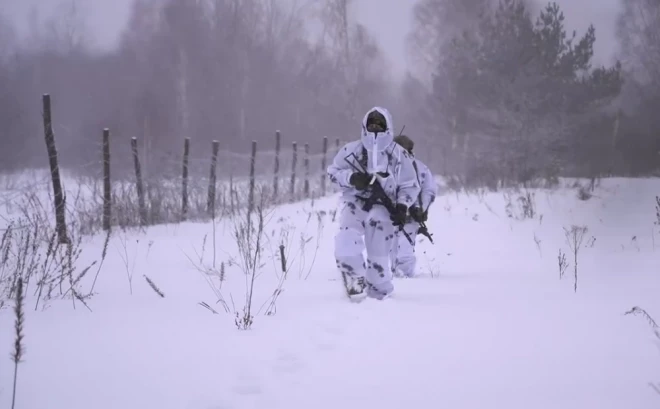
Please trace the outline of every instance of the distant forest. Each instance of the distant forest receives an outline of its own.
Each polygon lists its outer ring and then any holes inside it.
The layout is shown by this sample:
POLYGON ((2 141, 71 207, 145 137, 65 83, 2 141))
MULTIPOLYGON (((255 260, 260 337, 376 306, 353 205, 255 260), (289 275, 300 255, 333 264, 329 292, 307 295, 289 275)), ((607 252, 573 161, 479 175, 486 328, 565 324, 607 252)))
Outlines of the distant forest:
POLYGON ((353 23, 350 0, 326 0, 310 6, 292 7, 286 2, 263 0, 136 0, 117 49, 101 54, 87 41, 89 27, 78 1, 73 0, 46 24, 34 23, 28 41, 19 41, 9 17, 0 21, 0 171, 47 166, 41 117, 41 94, 51 93, 56 137, 62 166, 84 171, 89 162, 100 158, 101 129, 111 128, 114 150, 128 153, 130 137, 137 137, 146 145, 152 165, 163 155, 180 156, 185 136, 208 152, 212 140, 220 140, 220 149, 240 153, 248 152, 253 139, 264 149, 274 150, 274 132, 280 129, 284 143, 308 143, 318 154, 323 136, 344 141, 358 139, 363 112, 375 104, 391 109, 397 131, 405 124, 404 132, 416 141, 417 155, 439 174, 459 176, 479 184, 494 179, 518 183, 561 176, 651 175, 660 167, 660 2, 649 0, 627 0, 617 21, 618 61, 609 66, 595 66, 592 62, 597 33, 592 25, 574 34, 566 31, 562 10, 554 2, 539 10, 519 0, 421 0, 415 5, 413 29, 408 42, 414 62, 404 80, 393 77, 381 46, 363 25, 353 23), (306 21, 317 19, 323 33, 315 39, 306 31, 306 21))

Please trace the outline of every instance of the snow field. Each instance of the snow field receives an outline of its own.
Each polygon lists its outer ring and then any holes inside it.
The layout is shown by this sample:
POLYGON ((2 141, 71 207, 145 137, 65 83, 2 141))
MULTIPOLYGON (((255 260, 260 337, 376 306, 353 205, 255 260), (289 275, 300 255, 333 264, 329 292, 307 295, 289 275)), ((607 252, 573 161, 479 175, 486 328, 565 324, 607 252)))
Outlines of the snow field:
MULTIPOLYGON (((170 408, 174 409, 283 408, 501 408, 656 408, 660 398, 648 384, 660 380, 660 354, 647 321, 623 313, 638 305, 660 320, 660 230, 655 225, 654 196, 660 192, 660 181, 649 179, 611 179, 604 180, 589 201, 578 201, 575 189, 533 190, 534 217, 521 220, 520 193, 510 192, 512 219, 506 215, 507 200, 502 192, 473 194, 447 192, 433 204, 428 225, 437 243, 420 242, 417 279, 396 279, 394 297, 382 302, 370 300, 355 305, 346 300, 332 256, 338 196, 282 206, 267 212, 252 304, 254 321, 249 331, 236 330, 236 312, 242 318, 250 281, 242 271, 234 230, 246 220, 221 219, 215 222, 155 226, 141 232, 114 231, 88 309, 71 299, 51 302, 36 312, 31 291, 26 300, 25 337, 26 356, 19 366, 17 408, 170 408), (574 292, 573 261, 563 228, 586 225, 588 230, 578 256, 578 289, 574 292), (570 264, 560 281, 557 256, 561 248, 570 264), (284 244, 288 271, 283 281, 278 245, 284 244), (280 284, 283 290, 272 308, 271 297, 280 284), (146 281, 145 275, 165 294, 161 298, 146 281), (218 313, 199 305, 204 302, 218 313), (218 280, 224 262, 223 281, 218 280), (217 300, 219 292, 227 307, 217 300)), ((13 312, 7 307, 0 312, 0 356, 8 357, 13 347, 13 312)), ((0 407, 10 407, 13 365, 8 358, 0 368, 0 407)), ((99 235, 85 239, 80 265, 100 259, 106 237, 99 235)), ((81 287, 89 288, 97 268, 93 268, 81 287)))

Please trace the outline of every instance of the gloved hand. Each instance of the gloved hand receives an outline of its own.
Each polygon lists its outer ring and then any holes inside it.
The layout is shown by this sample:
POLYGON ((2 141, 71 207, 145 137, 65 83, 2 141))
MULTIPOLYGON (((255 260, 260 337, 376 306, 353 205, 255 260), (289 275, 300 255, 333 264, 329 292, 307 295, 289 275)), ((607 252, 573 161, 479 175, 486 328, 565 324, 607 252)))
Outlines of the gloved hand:
POLYGON ((371 178, 368 174, 364 173, 355 172, 350 176, 349 183, 359 190, 365 190, 369 185, 371 178))
POLYGON ((393 226, 397 227, 405 225, 407 215, 408 211, 407 207, 403 204, 397 204, 394 212, 390 216, 393 226))
POLYGON ((422 209, 416 206, 414 206, 409 209, 409 213, 412 219, 417 222, 420 223, 426 222, 428 218, 428 216, 426 212, 422 211, 422 209))

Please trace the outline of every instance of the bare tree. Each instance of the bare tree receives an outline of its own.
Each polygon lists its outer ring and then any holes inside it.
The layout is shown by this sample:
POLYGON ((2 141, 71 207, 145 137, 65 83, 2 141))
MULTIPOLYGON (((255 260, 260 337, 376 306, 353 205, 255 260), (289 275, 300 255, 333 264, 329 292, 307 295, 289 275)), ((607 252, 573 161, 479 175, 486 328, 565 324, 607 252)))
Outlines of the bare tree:
POLYGON ((33 17, 31 33, 34 42, 47 49, 58 52, 62 54, 67 54, 84 51, 89 51, 93 49, 95 45, 92 33, 87 23, 88 15, 87 3, 76 0, 68 0, 60 7, 58 7, 56 13, 46 19, 45 24, 35 24, 38 19, 38 12, 36 8, 33 11, 33 17))
POLYGON ((408 51, 413 62, 412 66, 414 74, 426 84, 430 86, 431 76, 435 71, 442 56, 442 45, 449 43, 453 37, 465 31, 475 27, 483 16, 484 12, 488 11, 495 2, 491 0, 421 0, 413 7, 413 22, 412 29, 407 39, 408 51))
POLYGON ((623 11, 617 22, 617 32, 621 45, 621 56, 628 69, 632 72, 636 79, 644 83, 651 84, 660 90, 660 4, 653 0, 629 0, 623 3, 623 11))
POLYGON ((17 37, 15 31, 15 27, 12 25, 10 20, 4 16, 5 15, 0 14, 0 62, 6 62, 12 52, 14 52, 17 46, 17 37))
POLYGON ((619 148, 622 152, 621 162, 627 163, 627 171, 636 174, 644 174, 659 168, 658 155, 660 148, 660 119, 657 114, 660 104, 660 5, 657 1, 647 0, 630 0, 622 3, 622 11, 617 22, 617 34, 620 44, 619 55, 623 63, 626 74, 626 80, 619 105, 622 110, 620 133, 626 139, 621 141, 619 148), (639 148, 630 150, 631 144, 639 148))

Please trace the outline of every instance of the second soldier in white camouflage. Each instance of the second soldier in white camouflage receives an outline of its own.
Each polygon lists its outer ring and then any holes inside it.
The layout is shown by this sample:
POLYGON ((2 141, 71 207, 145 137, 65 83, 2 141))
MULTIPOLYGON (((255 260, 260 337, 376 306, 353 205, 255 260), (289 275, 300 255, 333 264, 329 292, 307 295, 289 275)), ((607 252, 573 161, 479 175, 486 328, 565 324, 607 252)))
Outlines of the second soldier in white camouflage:
POLYGON ((415 170, 418 183, 422 188, 414 204, 409 207, 409 216, 403 229, 408 233, 408 237, 412 238, 412 242, 401 232, 397 232, 392 243, 391 260, 392 271, 395 276, 414 277, 416 273, 416 261, 415 246, 416 240, 420 227, 420 223, 425 223, 428 218, 428 211, 430 206, 435 200, 437 193, 437 185, 428 167, 418 159, 414 157, 413 151, 414 143, 407 135, 401 135, 394 138, 394 141, 406 150, 413 158, 413 166, 415 170))

